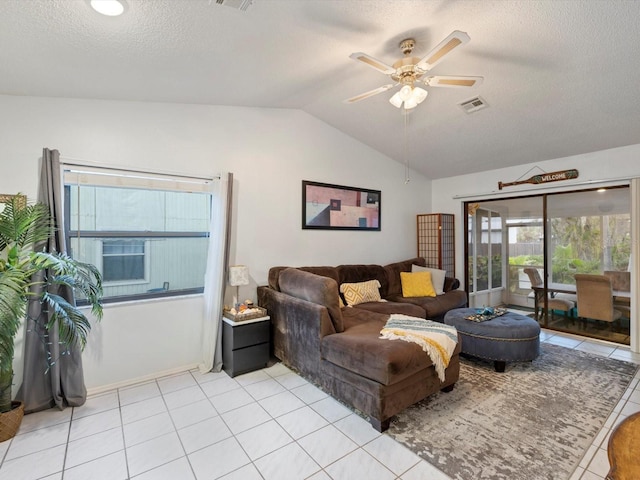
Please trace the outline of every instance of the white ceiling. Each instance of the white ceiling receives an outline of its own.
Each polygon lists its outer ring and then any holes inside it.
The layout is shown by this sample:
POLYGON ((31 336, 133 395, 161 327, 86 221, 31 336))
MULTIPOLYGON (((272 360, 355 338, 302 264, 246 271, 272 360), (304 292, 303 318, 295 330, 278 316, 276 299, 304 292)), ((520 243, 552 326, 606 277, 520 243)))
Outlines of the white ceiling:
POLYGON ((472 40, 451 53, 430 72, 435 75, 483 75, 484 83, 472 89, 427 88, 430 96, 408 116, 408 156, 411 167, 434 179, 640 143, 640 57, 637 50, 640 43, 640 0, 255 0, 246 12, 219 5, 213 0, 128 0, 125 15, 113 18, 101 16, 89 8, 88 0, 0 0, 0 94, 126 100, 301 109, 398 161, 405 162, 403 116, 387 101, 393 90, 348 106, 341 101, 390 82, 387 76, 349 58, 350 53, 362 51, 389 64, 402 56, 397 44, 406 37, 416 38, 415 56, 421 57, 454 30, 467 32, 472 40), (457 104, 478 95, 485 99, 490 107, 468 115, 457 104))

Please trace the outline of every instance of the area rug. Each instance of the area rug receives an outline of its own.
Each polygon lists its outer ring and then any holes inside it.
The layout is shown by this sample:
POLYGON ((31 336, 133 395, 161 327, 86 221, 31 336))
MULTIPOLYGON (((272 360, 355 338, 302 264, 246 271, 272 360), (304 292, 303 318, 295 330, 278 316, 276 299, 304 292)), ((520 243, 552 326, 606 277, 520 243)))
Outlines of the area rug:
POLYGON ((462 357, 460 378, 452 392, 435 394, 394 417, 387 433, 452 478, 463 480, 493 479, 524 480, 561 480, 568 479, 635 375, 638 365, 545 343, 541 345, 541 354, 534 362, 508 363, 505 373, 495 373, 492 363, 462 357))

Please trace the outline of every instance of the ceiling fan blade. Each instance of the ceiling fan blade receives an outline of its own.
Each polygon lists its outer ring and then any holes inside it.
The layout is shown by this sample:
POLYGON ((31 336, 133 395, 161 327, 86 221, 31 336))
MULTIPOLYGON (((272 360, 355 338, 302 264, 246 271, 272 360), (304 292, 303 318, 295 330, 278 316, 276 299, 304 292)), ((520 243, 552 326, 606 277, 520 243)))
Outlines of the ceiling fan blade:
POLYGON ((394 84, 388 84, 375 89, 361 94, 350 98, 343 101, 343 103, 354 103, 378 94, 388 90, 394 86, 394 84))
POLYGON ((428 71, 440 62, 444 56, 457 47, 469 41, 470 37, 464 32, 455 30, 431 51, 418 62, 417 67, 424 71, 428 71))
POLYGON ((376 59, 366 54, 361 52, 350 54, 350 58, 360 61, 380 72, 386 74, 391 74, 395 72, 395 68, 392 67, 379 60, 376 59))
POLYGON ((464 88, 469 87, 473 87, 479 85, 483 82, 483 77, 477 76, 430 76, 423 80, 426 85, 434 87, 464 88))

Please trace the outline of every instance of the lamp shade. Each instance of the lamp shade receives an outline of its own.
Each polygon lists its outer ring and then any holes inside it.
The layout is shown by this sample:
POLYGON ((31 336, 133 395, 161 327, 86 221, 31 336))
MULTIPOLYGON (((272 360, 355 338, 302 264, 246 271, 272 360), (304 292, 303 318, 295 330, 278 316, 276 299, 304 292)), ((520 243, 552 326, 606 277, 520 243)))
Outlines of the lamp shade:
POLYGON ((414 99, 415 98, 417 104, 419 104, 423 102, 426 98, 428 94, 428 92, 422 88, 416 87, 413 89, 412 95, 414 99))
POLYGON ((234 286, 249 285, 249 268, 244 265, 235 265, 229 267, 229 285, 234 286))
POLYGON ((408 99, 404 102, 404 106, 405 110, 407 110, 415 108, 418 104, 418 103, 414 97, 412 95, 412 97, 408 99))
POLYGON ((400 90, 399 92, 398 92, 401 99, 401 100, 405 101, 405 102, 411 98, 412 94, 412 87, 408 85, 404 85, 400 90))
POLYGON ((401 108, 403 101, 401 97, 399 92, 396 92, 389 100, 390 103, 397 108, 401 108))

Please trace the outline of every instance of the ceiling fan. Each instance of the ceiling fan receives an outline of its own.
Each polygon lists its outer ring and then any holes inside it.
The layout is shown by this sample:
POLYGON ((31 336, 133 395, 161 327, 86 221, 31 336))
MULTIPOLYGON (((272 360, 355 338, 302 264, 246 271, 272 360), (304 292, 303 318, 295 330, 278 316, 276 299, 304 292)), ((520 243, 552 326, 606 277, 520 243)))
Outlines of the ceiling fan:
POLYGON ((352 53, 349 58, 360 61, 380 72, 390 76, 396 83, 387 84, 372 90, 350 98, 343 102, 348 103, 354 103, 386 91, 401 84, 402 88, 389 99, 390 103, 398 108, 404 107, 405 111, 414 108, 427 97, 428 91, 414 85, 419 81, 427 86, 438 87, 466 88, 475 86, 483 82, 483 77, 475 76, 425 76, 427 72, 437 65, 443 58, 455 48, 468 42, 470 38, 466 33, 455 30, 424 57, 420 58, 411 56, 413 50, 415 46, 415 39, 407 38, 398 44, 405 56, 390 66, 362 52, 352 53))

